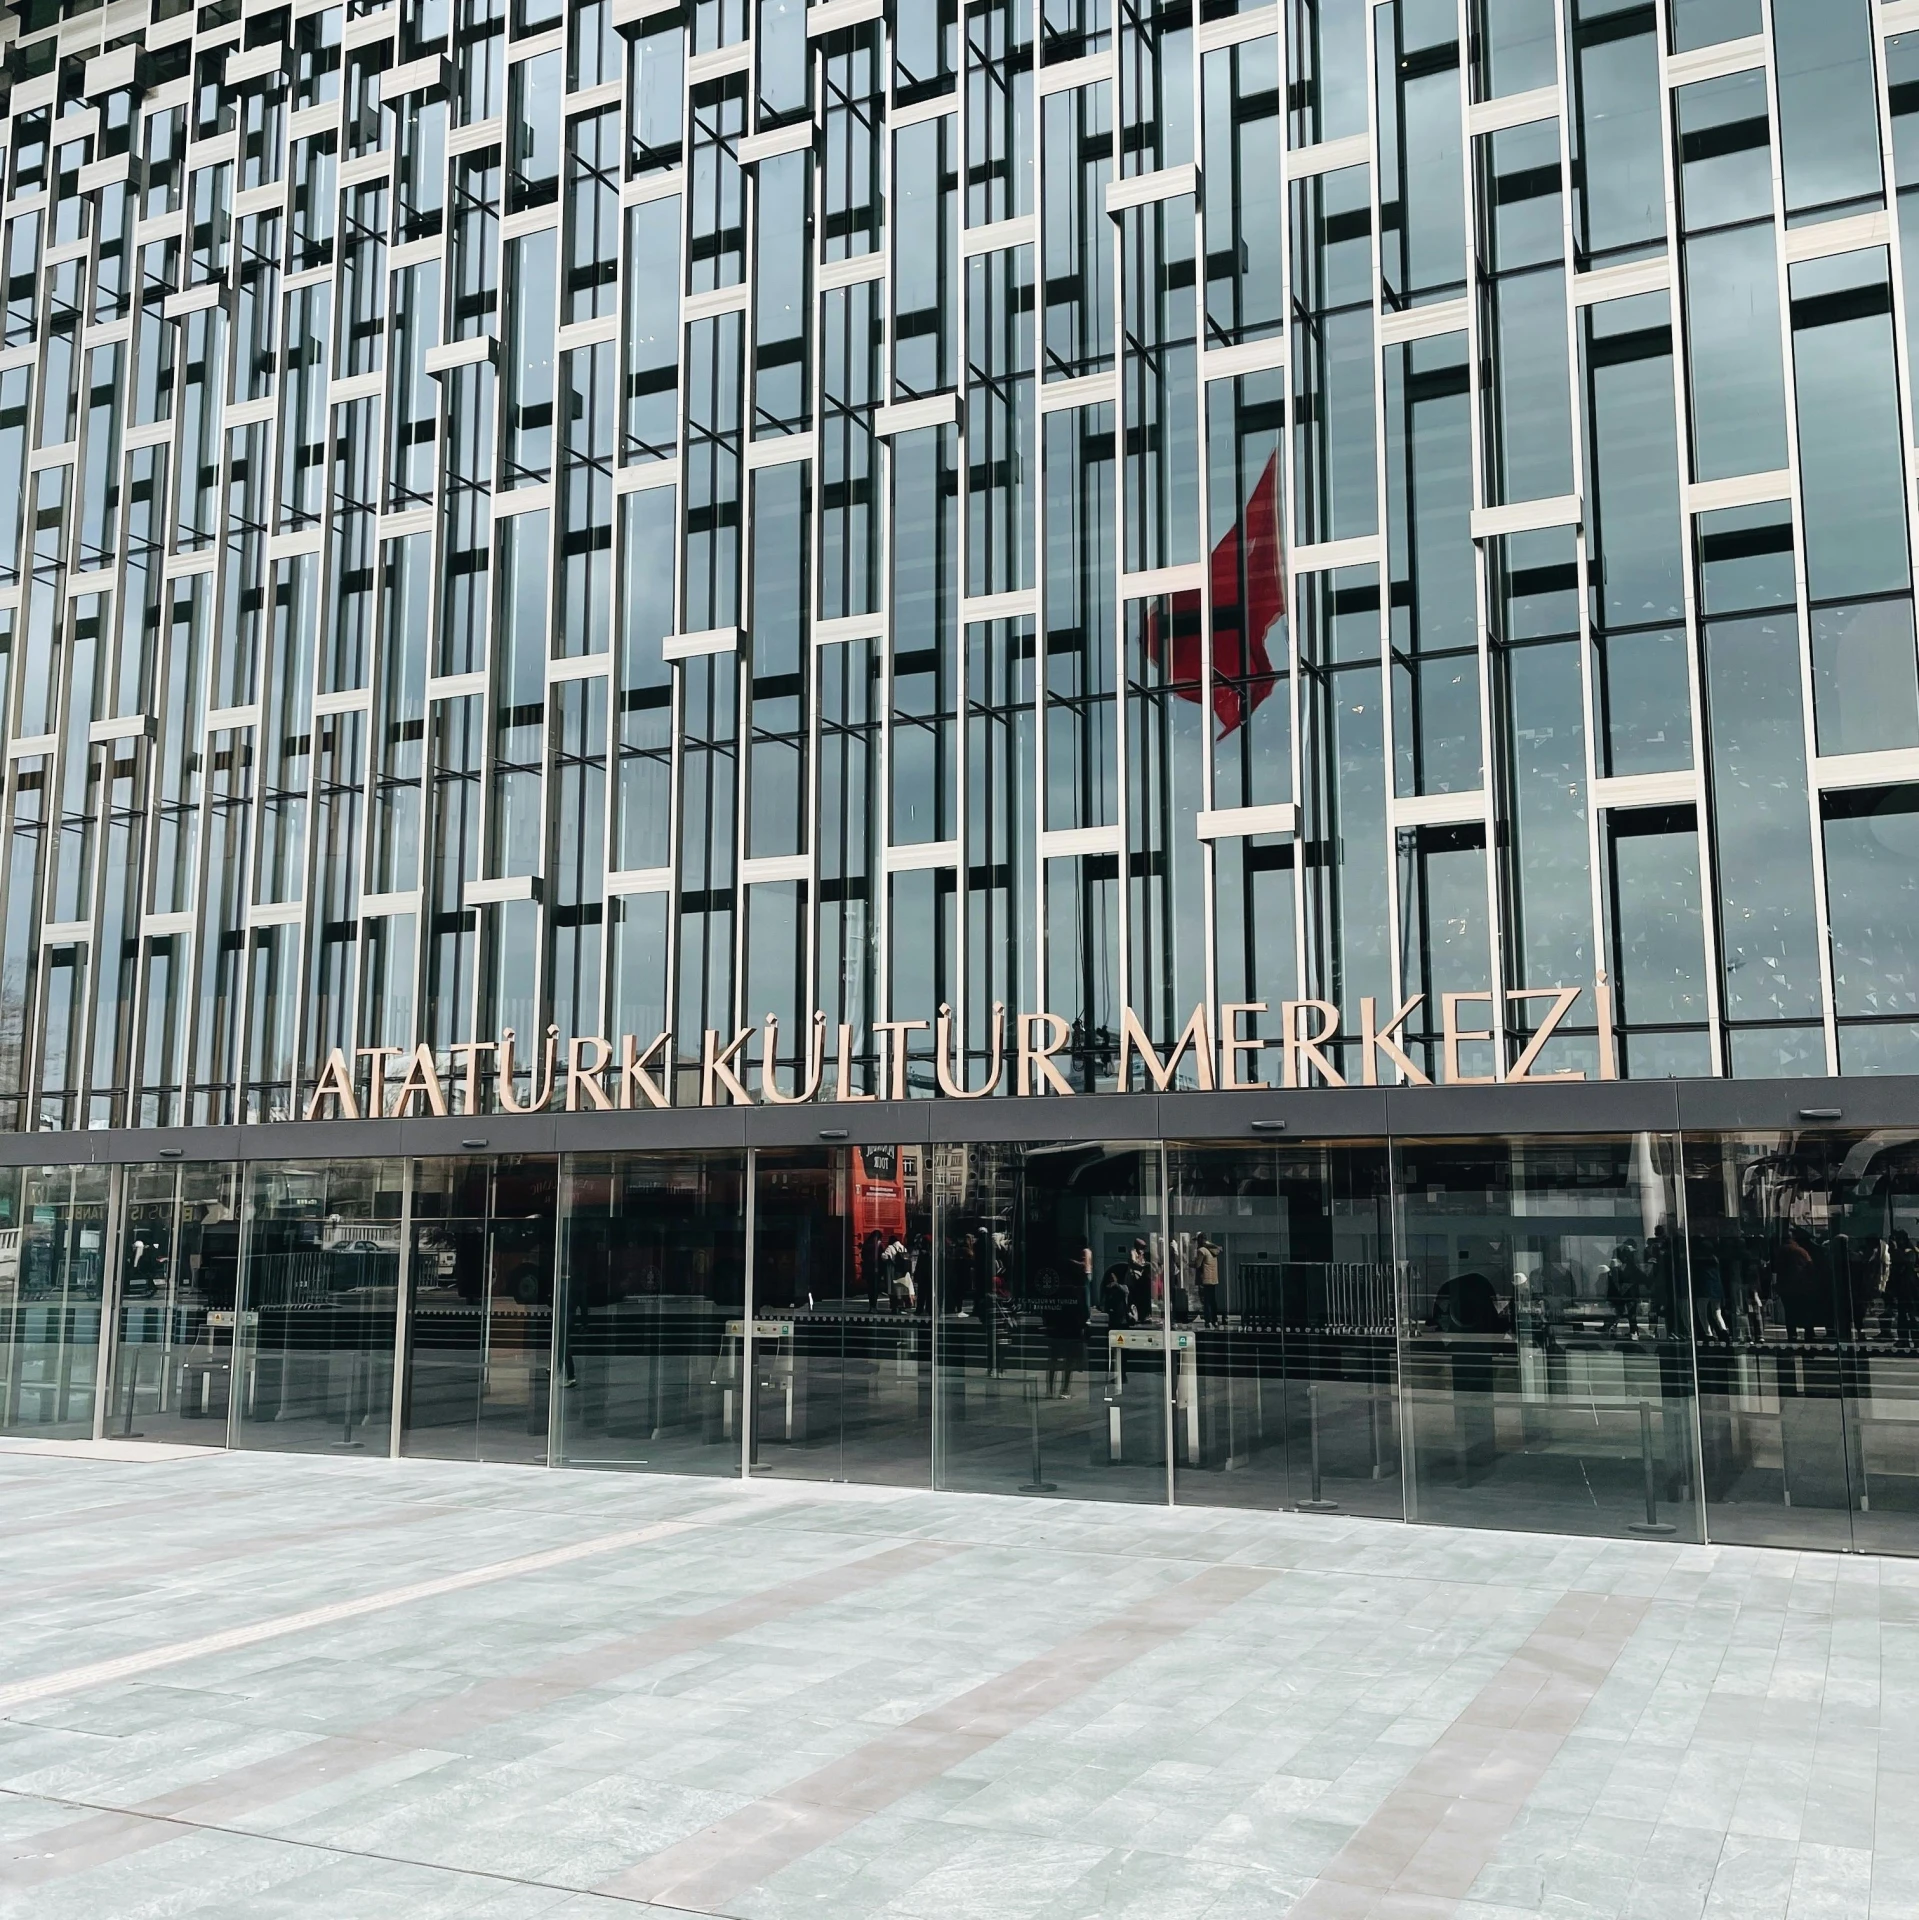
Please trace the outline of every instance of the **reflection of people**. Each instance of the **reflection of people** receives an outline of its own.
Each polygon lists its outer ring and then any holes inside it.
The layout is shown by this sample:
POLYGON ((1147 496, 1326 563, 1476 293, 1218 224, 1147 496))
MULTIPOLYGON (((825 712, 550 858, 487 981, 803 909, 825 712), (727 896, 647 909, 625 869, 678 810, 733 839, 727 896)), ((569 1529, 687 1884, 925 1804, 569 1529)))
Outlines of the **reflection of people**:
POLYGON ((1790 1227, 1777 1259, 1779 1297, 1790 1340, 1810 1342, 1813 1338, 1817 1313, 1817 1276, 1814 1255, 1802 1229, 1790 1227))
POLYGON ((1069 1252, 1069 1268, 1083 1304, 1090 1310, 1093 1304, 1095 1292, 1094 1279, 1094 1256, 1090 1244, 1082 1237, 1072 1243, 1069 1252))
POLYGON ((1208 1327, 1219 1324, 1219 1248, 1203 1232, 1197 1239, 1192 1259, 1192 1269, 1198 1288, 1200 1309, 1208 1327))
POLYGON ((1544 1313, 1549 1324, 1562 1322, 1571 1317, 1578 1296, 1579 1286, 1578 1276, 1573 1267, 1562 1258, 1547 1258, 1540 1276, 1540 1291, 1544 1313))
POLYGON ((1049 1270, 1041 1276, 1043 1292, 1041 1318, 1047 1349, 1045 1393, 1048 1398, 1055 1397, 1055 1384, 1058 1380, 1058 1398, 1070 1398, 1074 1371, 1083 1353, 1088 1310, 1077 1285, 1063 1281, 1049 1270))
POLYGON ((1135 1238, 1129 1251, 1127 1271, 1127 1284, 1135 1323, 1144 1324, 1153 1317, 1154 1297, 1154 1277, 1146 1241, 1142 1238, 1135 1238))
POLYGON ((1891 1338, 1900 1345, 1919 1344, 1919 1253, 1906 1230, 1898 1230, 1893 1236, 1885 1295, 1885 1320, 1891 1338))
POLYGON ((1695 1321, 1700 1338, 1706 1340, 1730 1340, 1731 1334, 1725 1311, 1725 1280, 1715 1243, 1702 1236, 1696 1240, 1692 1257, 1694 1290, 1695 1321))
POLYGON ((896 1237, 885 1244, 879 1256, 883 1295, 890 1310, 894 1312, 911 1312, 917 1303, 911 1256, 904 1241, 896 1237))
POLYGON ((1135 1323, 1130 1283, 1132 1269, 1129 1261, 1116 1261, 1107 1269, 1102 1284, 1101 1305, 1111 1327, 1124 1327, 1135 1323))
POLYGON ((1646 1276, 1635 1245, 1630 1239, 1619 1243, 1608 1275, 1607 1290, 1608 1302, 1614 1317, 1615 1329, 1622 1323, 1629 1334, 1637 1335, 1640 1305, 1645 1289, 1646 1276))
POLYGON ((1483 1334, 1501 1331, 1501 1313, 1496 1292, 1490 1280, 1474 1269, 1444 1281, 1435 1293, 1429 1323, 1436 1331, 1483 1334))

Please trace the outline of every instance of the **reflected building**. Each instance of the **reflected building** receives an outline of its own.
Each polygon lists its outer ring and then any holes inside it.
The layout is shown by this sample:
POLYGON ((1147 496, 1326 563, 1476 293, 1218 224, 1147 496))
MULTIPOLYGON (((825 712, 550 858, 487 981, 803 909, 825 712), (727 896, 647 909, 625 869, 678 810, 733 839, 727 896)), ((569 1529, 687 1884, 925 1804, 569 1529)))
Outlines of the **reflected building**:
POLYGON ((0 16, 0 1430, 1362 1513, 1443 1523, 1919 1551, 1919 677, 1911 562, 1919 38, 1850 0, 350 0, 19 0, 0 16))

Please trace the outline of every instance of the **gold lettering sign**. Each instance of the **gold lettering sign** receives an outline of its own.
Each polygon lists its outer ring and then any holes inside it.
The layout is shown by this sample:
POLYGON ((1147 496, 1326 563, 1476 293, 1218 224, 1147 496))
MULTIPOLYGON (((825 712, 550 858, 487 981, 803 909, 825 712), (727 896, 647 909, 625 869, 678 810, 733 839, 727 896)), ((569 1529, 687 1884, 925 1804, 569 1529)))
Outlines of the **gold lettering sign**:
MULTIPOLYGON (((1009 1013, 995 1002, 990 1023, 990 1064, 978 1085, 946 1004, 935 1019, 871 1022, 880 1092, 858 1084, 854 1027, 840 1023, 829 1051, 827 1016, 815 1010, 796 1036, 803 1059, 789 1070, 780 1065, 780 1021, 770 1013, 757 1027, 702 1032, 697 1053, 698 1106, 904 1100, 915 1035, 928 1035, 938 1096, 970 1100, 1004 1092, 1021 1098, 1072 1097, 1078 1091, 1061 1067, 1074 1033, 1073 1022, 1053 1011, 1009 1013)), ((335 1047, 318 1067, 303 1117, 365 1119, 479 1114, 483 1056, 490 1058, 499 1113, 660 1109, 671 1106, 675 1036, 575 1036, 561 1049, 559 1028, 550 1026, 521 1060, 512 1028, 493 1040, 456 1043, 449 1051, 458 1070, 444 1079, 431 1047, 357 1049, 367 1071, 358 1075, 346 1049, 335 1047)), ((1382 1065, 1407 1086, 1434 1084, 1405 1048, 1406 1031, 1424 996, 1412 995, 1381 1024, 1375 999, 1361 999, 1358 1031, 1347 1031, 1339 1008, 1324 1000, 1283 1001, 1275 1038, 1246 1031, 1243 1024, 1269 1012, 1266 1002, 1197 1004, 1163 1056, 1132 1009, 1122 1012, 1114 1084, 1097 1091, 1176 1090, 1184 1066, 1196 1091, 1261 1091, 1252 1057, 1271 1047, 1281 1054, 1280 1084, 1287 1089, 1346 1086, 1356 1056, 1360 1085, 1377 1087, 1382 1065)), ((1444 992, 1435 1039, 1442 1085, 1568 1083, 1587 1079, 1581 1067, 1539 1071, 1540 1056, 1582 996, 1575 986, 1444 992), (1497 1058, 1507 1033, 1523 1043, 1505 1072, 1467 1072, 1461 1051, 1476 1045, 1497 1058), (1550 1000, 1545 1013, 1524 1018, 1529 1004, 1550 1000)), ((1611 983, 1601 974, 1592 986, 1598 1079, 1616 1079, 1611 983)))

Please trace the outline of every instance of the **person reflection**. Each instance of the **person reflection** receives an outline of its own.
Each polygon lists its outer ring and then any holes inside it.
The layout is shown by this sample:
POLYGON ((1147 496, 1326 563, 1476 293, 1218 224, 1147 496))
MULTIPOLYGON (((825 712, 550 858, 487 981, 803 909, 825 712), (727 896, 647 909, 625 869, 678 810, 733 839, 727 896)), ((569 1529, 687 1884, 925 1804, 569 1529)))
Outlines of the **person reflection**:
POLYGON ((1901 1346, 1919 1345, 1919 1252, 1908 1233, 1902 1229, 1894 1232, 1890 1250, 1885 1299, 1884 1323, 1889 1339, 1901 1346))
POLYGON ((1089 1316, 1083 1288, 1073 1267, 1063 1276, 1049 1269, 1041 1276, 1041 1321, 1046 1343, 1045 1398, 1070 1399, 1074 1373, 1084 1353, 1085 1332, 1089 1316))
POLYGON ((1647 1277, 1635 1242, 1628 1238, 1618 1244, 1607 1278, 1607 1296, 1615 1333, 1623 1327, 1630 1337, 1637 1335, 1642 1300, 1647 1290, 1647 1277))
POLYGON ((1789 1227, 1775 1261, 1779 1299, 1790 1342, 1811 1343, 1819 1317, 1818 1302, 1819 1286, 1818 1259, 1809 1236, 1801 1227, 1789 1227))

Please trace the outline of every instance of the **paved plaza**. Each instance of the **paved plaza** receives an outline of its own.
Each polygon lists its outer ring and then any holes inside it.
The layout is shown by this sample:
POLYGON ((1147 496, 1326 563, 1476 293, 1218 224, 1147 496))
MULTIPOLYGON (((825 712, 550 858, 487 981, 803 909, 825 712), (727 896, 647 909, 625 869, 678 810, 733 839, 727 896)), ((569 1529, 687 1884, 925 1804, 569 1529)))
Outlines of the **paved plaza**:
POLYGON ((1919 1562, 1430 1529, 1367 1521, 456 1465, 17 1443, 1 1448, 0 1915, 69 1920, 166 1916, 607 1920, 639 1914, 966 1920, 1590 1916, 1806 1920, 1919 1913, 1919 1562))

